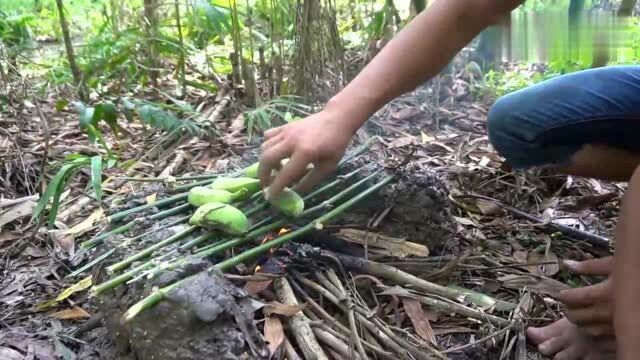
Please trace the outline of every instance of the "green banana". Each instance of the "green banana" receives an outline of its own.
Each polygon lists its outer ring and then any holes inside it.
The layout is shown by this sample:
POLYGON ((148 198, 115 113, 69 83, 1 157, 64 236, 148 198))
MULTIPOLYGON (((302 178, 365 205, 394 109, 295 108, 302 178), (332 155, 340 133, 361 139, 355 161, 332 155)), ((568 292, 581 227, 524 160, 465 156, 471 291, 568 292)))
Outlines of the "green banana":
POLYGON ((272 206, 273 206, 287 216, 292 217, 298 217, 304 210, 305 206, 303 198, 294 191, 289 188, 284 188, 277 198, 274 199, 270 197, 269 200, 272 206))
POLYGON ((232 193, 228 191, 224 190, 207 188, 207 187, 198 186, 193 188, 189 191, 188 197, 188 201, 191 205, 196 206, 200 206, 210 202, 218 202, 228 204, 238 199, 245 197, 246 190, 240 190, 236 192, 232 193))
POLYGON ((240 235, 246 233, 249 228, 249 221, 245 215, 238 209, 230 205, 219 202, 210 202, 198 207, 188 222, 191 225, 204 227, 210 229, 217 229, 229 234, 236 235, 240 235))

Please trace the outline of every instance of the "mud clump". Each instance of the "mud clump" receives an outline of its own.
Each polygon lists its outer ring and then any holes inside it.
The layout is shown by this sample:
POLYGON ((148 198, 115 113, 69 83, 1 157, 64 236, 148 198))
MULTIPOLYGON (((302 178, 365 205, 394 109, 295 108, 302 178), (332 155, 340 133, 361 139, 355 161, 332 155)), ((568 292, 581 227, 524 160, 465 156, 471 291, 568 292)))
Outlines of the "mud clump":
MULTIPOLYGON (((372 186, 391 173, 396 173, 396 180, 376 193, 365 199, 340 219, 339 224, 356 224, 368 226, 374 225, 377 218, 381 219, 377 227, 370 230, 390 236, 401 238, 426 245, 434 253, 442 253, 446 247, 450 251, 455 250, 456 246, 454 234, 456 229, 451 212, 447 189, 441 178, 433 171, 417 163, 410 163, 397 170, 388 169, 373 177, 367 185, 372 186)), ((346 166, 345 173, 360 168, 359 176, 364 177, 382 168, 384 162, 377 157, 376 153, 371 152, 356 159, 346 166)))
POLYGON ((217 271, 205 271, 211 264, 208 260, 195 259, 186 266, 179 269, 164 272, 155 278, 144 283, 140 281, 120 287, 103 295, 98 298, 98 306, 105 315, 105 321, 110 333, 115 335, 115 340, 120 358, 147 359, 161 360, 166 359, 262 359, 268 352, 253 321, 253 314, 259 306, 245 292, 228 281, 217 271), (188 276, 182 284, 169 292, 159 304, 142 312, 128 323, 122 322, 122 316, 128 307, 147 296, 155 290, 173 283, 188 276))

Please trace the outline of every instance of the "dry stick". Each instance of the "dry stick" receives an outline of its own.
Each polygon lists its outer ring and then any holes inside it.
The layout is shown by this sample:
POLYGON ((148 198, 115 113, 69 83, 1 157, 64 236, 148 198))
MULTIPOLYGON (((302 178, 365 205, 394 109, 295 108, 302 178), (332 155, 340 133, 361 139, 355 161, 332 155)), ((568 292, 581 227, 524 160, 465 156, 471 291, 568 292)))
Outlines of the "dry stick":
MULTIPOLYGON (((395 179, 395 175, 390 175, 375 185, 362 192, 351 199, 346 201, 320 217, 304 226, 276 238, 270 241, 243 252, 233 257, 213 266, 209 270, 217 269, 223 271, 246 261, 251 260, 257 256, 268 251, 272 248, 283 244, 307 233, 315 229, 321 229, 324 223, 329 222, 355 204, 385 186, 395 179)), ((139 313, 163 300, 169 292, 194 276, 193 275, 155 291, 145 298, 128 309, 123 316, 125 321, 129 321, 139 313)))
MULTIPOLYGON (((388 336, 380 331, 375 324, 367 319, 369 314, 364 315, 359 312, 355 314, 357 319, 373 334, 377 337, 386 345, 393 350, 399 355, 406 355, 407 350, 401 346, 388 336)), ((337 297, 327 290, 318 284, 305 278, 295 271, 293 275, 296 281, 314 290, 335 305, 339 307, 342 311, 346 312, 344 305, 340 303, 337 297)))
MULTIPOLYGON (((374 353, 380 356, 381 358, 391 360, 398 360, 392 353, 386 351, 379 347, 369 343, 363 340, 362 342, 365 347, 374 353)), ((317 323, 311 323, 312 327, 316 326, 320 326, 322 329, 345 342, 349 340, 346 336, 336 331, 325 324, 321 322, 317 323)))
MULTIPOLYGON (((376 326, 384 333, 405 348, 413 355, 420 358, 424 358, 423 353, 421 349, 405 340, 394 333, 378 318, 374 318, 373 321, 376 326)), ((440 352, 433 348, 429 346, 425 346, 429 351, 432 354, 441 359, 445 360, 448 358, 440 352)), ((429 357, 426 357, 426 359, 433 360, 429 357)))
POLYGON ((473 347, 488 340, 492 338, 500 335, 506 332, 512 328, 514 324, 513 323, 508 326, 500 330, 473 342, 462 346, 445 350, 443 353, 449 353, 461 351, 471 347, 473 347))
POLYGON ((343 285, 337 276, 337 274, 330 267, 327 272, 329 279, 337 288, 337 289, 342 295, 345 300, 348 311, 347 315, 348 315, 349 324, 351 329, 351 340, 355 345, 359 355, 364 360, 369 360, 364 350, 358 331, 355 320, 354 311, 353 309, 355 305, 354 304, 343 285))
POLYGON ((488 201, 511 212, 516 215, 523 218, 540 224, 547 225, 566 235, 572 236, 578 239, 584 240, 595 246, 602 247, 607 247, 612 246, 608 238, 587 232, 565 225, 552 221, 546 221, 538 217, 525 212, 498 200, 487 196, 476 194, 470 194, 466 195, 456 196, 462 198, 476 198, 488 201))
MULTIPOLYGON (((420 353, 421 350, 402 339, 398 337, 392 332, 385 327, 382 322, 375 321, 379 319, 374 319, 373 321, 378 327, 382 326, 381 330, 387 334, 387 336, 392 337, 398 343, 408 349, 413 354, 420 353)), ((348 315, 351 310, 355 309, 362 316, 366 316, 369 312, 366 310, 356 306, 351 303, 352 306, 350 310, 346 305, 344 308, 348 315)), ((440 354, 435 349, 428 347, 427 349, 432 353, 441 358, 445 358, 440 354)), ((309 282, 304 285, 310 285, 316 289, 322 291, 320 286, 316 284, 314 285, 309 282)), ((332 294, 338 302, 342 301, 337 294, 333 293, 332 294)), ((303 281, 301 275, 297 274, 299 281, 303 281)), ((324 290, 330 293, 330 290, 324 290)))
POLYGON ((350 359, 362 360, 359 354, 356 353, 352 354, 350 347, 346 344, 340 339, 327 332, 320 328, 314 327, 312 330, 318 340, 319 340, 340 354, 350 359))
POLYGON ((298 285, 296 281, 291 280, 290 284, 299 295, 302 296, 306 303, 312 307, 316 312, 318 316, 322 318, 326 321, 330 323, 345 334, 350 334, 350 329, 346 327, 336 319, 332 316, 321 306, 312 298, 307 294, 307 292, 298 285))
POLYGON ((80 274, 94 266, 107 258, 113 254, 116 250, 118 248, 127 246, 133 242, 161 230, 172 227, 185 222, 191 217, 188 214, 187 216, 179 218, 172 222, 154 229, 147 231, 142 234, 126 239, 115 247, 106 252, 85 265, 66 276, 71 277, 76 276, 80 274))
MULTIPOLYGON (((422 291, 440 296, 457 302, 461 297, 465 297, 477 305, 486 305, 484 301, 479 301, 476 297, 471 296, 463 289, 454 289, 443 286, 427 281, 388 265, 346 255, 327 251, 323 251, 329 256, 333 256, 339 259, 345 268, 382 277, 400 284, 406 285, 407 284, 411 285, 422 291)), ((498 308, 511 309, 515 308, 515 304, 510 303, 502 300, 492 298, 483 294, 486 298, 491 299, 498 308)))
MULTIPOLYGON (((314 333, 310 326, 310 320, 304 315, 300 311, 287 319, 290 327, 296 330, 293 332, 299 347, 306 359, 328 360, 328 358, 315 338, 314 333)), ((291 287, 286 278, 281 278, 274 281, 274 286, 278 300, 284 304, 297 306, 298 303, 291 287)))
POLYGON ((506 326, 510 324, 511 322, 505 319, 476 310, 458 303, 445 301, 431 298, 425 296, 415 295, 412 294, 410 297, 416 299, 421 303, 447 312, 456 314, 481 321, 486 321, 495 325, 506 326))

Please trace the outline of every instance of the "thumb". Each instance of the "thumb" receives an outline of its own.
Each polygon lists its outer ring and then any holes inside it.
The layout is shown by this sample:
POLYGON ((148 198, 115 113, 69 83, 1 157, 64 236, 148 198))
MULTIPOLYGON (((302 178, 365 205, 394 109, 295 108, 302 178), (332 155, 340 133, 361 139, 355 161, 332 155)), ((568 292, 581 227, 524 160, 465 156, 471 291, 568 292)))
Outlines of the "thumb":
POLYGON ((589 260, 580 262, 571 260, 566 260, 563 262, 565 266, 575 273, 586 275, 608 275, 611 273, 613 265, 613 255, 608 257, 589 260))

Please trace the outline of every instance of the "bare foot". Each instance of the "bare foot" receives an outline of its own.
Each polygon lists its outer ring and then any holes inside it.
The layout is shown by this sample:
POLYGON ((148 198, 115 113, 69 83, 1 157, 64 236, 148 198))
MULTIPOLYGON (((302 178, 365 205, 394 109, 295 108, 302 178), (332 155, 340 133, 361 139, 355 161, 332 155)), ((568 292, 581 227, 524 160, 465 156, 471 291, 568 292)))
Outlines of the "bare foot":
POLYGON ((539 328, 531 328, 527 329, 527 335, 530 341, 535 344, 543 355, 551 357, 555 360, 594 360, 615 359, 615 342, 612 340, 596 340, 586 334, 564 317, 550 325, 539 328))

